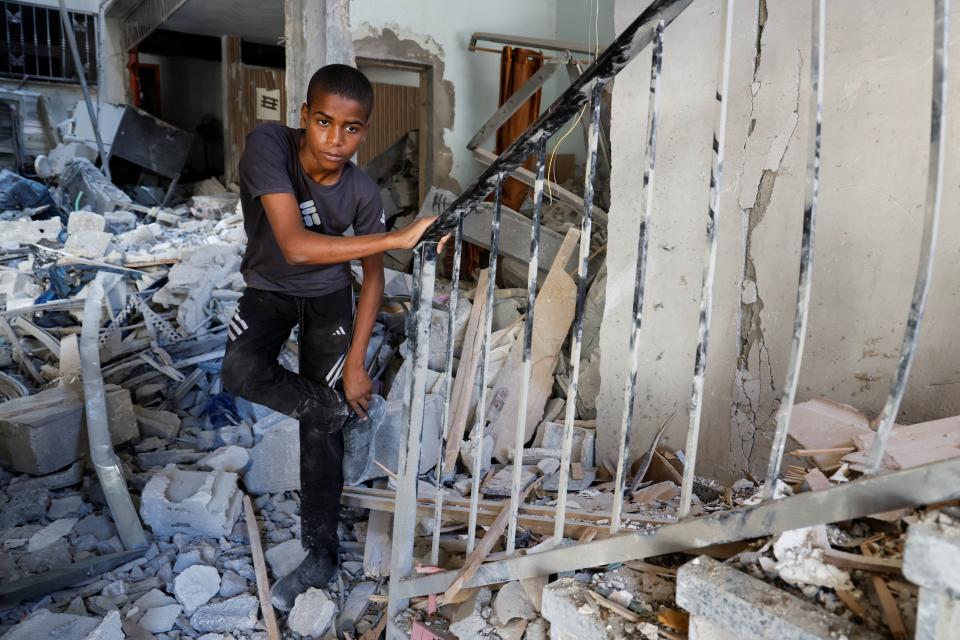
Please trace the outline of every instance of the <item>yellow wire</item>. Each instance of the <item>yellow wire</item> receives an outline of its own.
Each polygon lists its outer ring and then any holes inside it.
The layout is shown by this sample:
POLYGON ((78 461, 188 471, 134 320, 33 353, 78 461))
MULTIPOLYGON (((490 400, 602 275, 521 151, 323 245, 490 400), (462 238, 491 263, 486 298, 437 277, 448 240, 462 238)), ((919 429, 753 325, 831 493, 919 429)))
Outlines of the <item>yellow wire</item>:
MULTIPOLYGON (((577 118, 557 142, 554 146, 549 159, 547 170, 547 185, 548 197, 552 206, 553 202, 552 183, 556 182, 556 178, 554 170, 555 160, 559 147, 570 134, 579 124, 582 120, 583 115, 586 109, 586 104, 579 112, 577 118)), ((594 62, 599 55, 599 0, 595 0, 592 4, 594 19, 594 30, 591 34, 588 26, 588 49, 593 39, 595 53, 594 62)))

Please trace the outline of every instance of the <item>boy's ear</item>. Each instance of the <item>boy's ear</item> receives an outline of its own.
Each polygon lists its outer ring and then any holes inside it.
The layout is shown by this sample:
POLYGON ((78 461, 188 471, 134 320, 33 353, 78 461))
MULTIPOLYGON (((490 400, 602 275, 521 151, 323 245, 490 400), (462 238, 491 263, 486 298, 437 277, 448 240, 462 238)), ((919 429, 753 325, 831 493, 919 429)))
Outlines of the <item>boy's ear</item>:
POLYGON ((306 128, 309 111, 309 107, 307 103, 303 103, 301 107, 301 111, 300 128, 306 128))

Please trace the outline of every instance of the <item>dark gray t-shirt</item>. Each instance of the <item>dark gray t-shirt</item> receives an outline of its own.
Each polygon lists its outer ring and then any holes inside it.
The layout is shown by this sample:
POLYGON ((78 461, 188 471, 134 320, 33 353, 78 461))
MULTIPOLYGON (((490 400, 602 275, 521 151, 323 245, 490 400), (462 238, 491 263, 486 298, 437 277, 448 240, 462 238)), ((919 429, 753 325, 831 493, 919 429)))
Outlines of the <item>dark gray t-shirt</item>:
POLYGON ((247 286, 307 297, 323 296, 350 285, 349 264, 296 266, 287 263, 277 242, 261 201, 261 196, 272 193, 292 193, 299 204, 302 222, 309 231, 334 236, 342 236, 352 226, 354 235, 364 235, 386 231, 379 186, 350 161, 344 166, 341 177, 335 185, 327 186, 315 182, 303 170, 299 160, 299 139, 304 130, 291 128, 278 124, 261 124, 247 136, 245 148, 239 163, 240 191, 247 245, 241 268, 247 286))

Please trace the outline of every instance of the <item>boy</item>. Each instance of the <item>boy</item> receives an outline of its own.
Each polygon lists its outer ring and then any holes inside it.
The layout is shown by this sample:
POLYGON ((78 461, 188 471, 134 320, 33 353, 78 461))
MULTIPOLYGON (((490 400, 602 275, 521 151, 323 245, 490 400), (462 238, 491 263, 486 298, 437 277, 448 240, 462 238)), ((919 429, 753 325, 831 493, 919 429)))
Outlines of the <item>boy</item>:
POLYGON ((401 231, 386 233, 379 187, 350 161, 366 133, 373 102, 372 86, 362 73, 346 65, 327 65, 311 77, 298 130, 277 124, 261 124, 248 135, 239 166, 241 197, 248 243, 241 267, 247 286, 231 324, 221 376, 226 390, 300 420, 301 540, 308 555, 295 571, 277 582, 272 593, 275 606, 290 611, 297 595, 311 587, 324 588, 336 572, 338 564, 338 512, 342 486, 343 426, 347 418, 365 420, 371 405, 372 383, 364 368, 364 358, 382 296, 384 283, 382 251, 413 248, 434 218, 421 219, 401 231), (276 358, 294 326, 299 326, 299 374, 281 367, 276 358), (364 279, 354 315, 349 260, 361 259, 364 279), (351 226, 355 236, 343 236, 351 226))

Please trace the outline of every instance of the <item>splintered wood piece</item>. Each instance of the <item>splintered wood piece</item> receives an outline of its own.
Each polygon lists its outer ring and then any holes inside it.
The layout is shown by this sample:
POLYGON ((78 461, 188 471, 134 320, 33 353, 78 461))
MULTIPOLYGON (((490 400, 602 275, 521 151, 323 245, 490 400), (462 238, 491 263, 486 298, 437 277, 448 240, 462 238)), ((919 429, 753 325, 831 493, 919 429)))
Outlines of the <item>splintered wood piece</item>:
MULTIPOLYGON (((508 499, 503 505, 496 517, 484 536, 477 544, 474 550, 466 559, 464 564, 443 596, 443 604, 452 602, 458 593, 462 590, 465 583, 474 576, 505 530, 512 512, 511 503, 508 499)), ((539 478, 524 490, 520 497, 520 503, 524 502, 534 488, 542 482, 543 478, 539 478)))
POLYGON ((628 609, 614 602, 591 590, 587 590, 587 593, 601 606, 619 615, 632 623, 637 623, 641 621, 640 617, 628 609))
POLYGON ((576 480, 582 480, 584 473, 582 463, 576 462, 571 463, 570 471, 570 475, 571 479, 576 480))
POLYGON ((448 476, 454 472, 468 418, 471 397, 474 387, 479 362, 478 355, 482 351, 483 333, 480 329, 480 322, 483 317, 487 299, 486 290, 489 283, 487 270, 482 270, 479 275, 472 306, 468 321, 459 364, 450 397, 451 416, 444 460, 443 475, 448 476))
POLYGON ((270 586, 260 536, 251 500, 247 494, 243 495, 244 512, 247 530, 256 577, 256 582, 261 609, 269 639, 274 640, 280 640, 280 634, 270 595, 270 586))
MULTIPOLYGON (((880 576, 872 575, 871 581, 881 605, 884 619, 891 633, 896 640, 906 640, 907 636, 907 632, 898 607, 897 602, 891 593, 884 579, 880 576)), ((869 544, 864 543, 860 545, 862 553, 866 556, 874 556, 869 544)))
POLYGON ((664 625, 681 632, 687 632, 689 627, 689 614, 683 611, 666 608, 657 613, 657 620, 664 625))
POLYGON ((865 619, 866 612, 865 608, 858 598, 853 593, 841 589, 836 591, 837 596, 852 613, 862 619, 865 619))
POLYGON ((667 577, 676 577, 677 570, 637 560, 632 560, 624 563, 628 568, 639 571, 667 577))
POLYGON ((902 575, 902 560, 898 559, 877 557, 846 552, 830 548, 823 551, 823 561, 843 569, 853 569, 897 575, 902 575))
POLYGON ((387 622, 387 616, 385 611, 381 616, 377 624, 362 635, 360 640, 379 640, 385 630, 387 622))
POLYGON ((592 541, 596 536, 599 530, 593 527, 589 527, 584 530, 579 539, 577 543, 584 543, 592 541))

